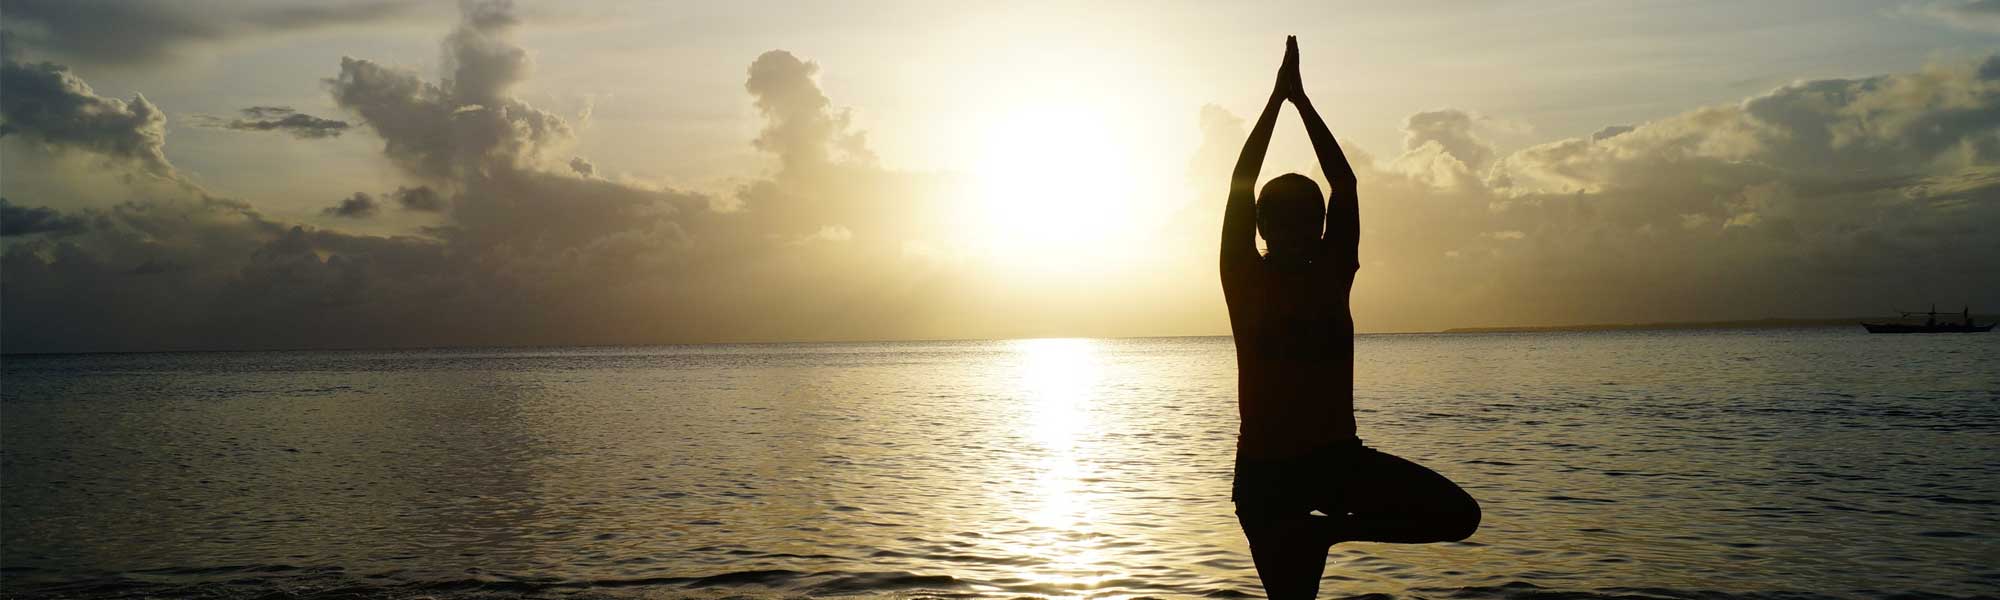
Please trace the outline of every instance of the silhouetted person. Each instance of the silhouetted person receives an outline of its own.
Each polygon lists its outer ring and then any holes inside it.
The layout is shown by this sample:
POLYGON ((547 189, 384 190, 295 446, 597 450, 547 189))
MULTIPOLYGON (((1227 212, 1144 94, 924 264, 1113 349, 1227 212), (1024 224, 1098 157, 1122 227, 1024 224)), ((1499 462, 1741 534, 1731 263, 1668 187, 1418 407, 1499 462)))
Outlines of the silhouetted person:
POLYGON ((1296 41, 1290 37, 1274 92, 1251 132, 1233 174, 1221 235, 1220 269, 1237 351, 1241 424, 1232 497, 1266 593, 1274 600, 1315 597, 1330 545, 1345 541, 1421 543, 1461 540, 1471 535, 1481 521, 1478 504, 1453 482, 1423 466, 1363 446, 1356 433, 1353 410, 1353 328, 1348 296, 1357 268, 1358 219, 1355 176, 1335 140, 1301 89, 1296 41), (1313 180, 1293 172, 1271 180, 1253 202, 1253 191, 1281 104, 1289 99, 1300 112, 1319 161, 1333 188, 1324 205, 1313 180), (1269 252, 1260 257, 1253 238, 1261 231, 1269 252))

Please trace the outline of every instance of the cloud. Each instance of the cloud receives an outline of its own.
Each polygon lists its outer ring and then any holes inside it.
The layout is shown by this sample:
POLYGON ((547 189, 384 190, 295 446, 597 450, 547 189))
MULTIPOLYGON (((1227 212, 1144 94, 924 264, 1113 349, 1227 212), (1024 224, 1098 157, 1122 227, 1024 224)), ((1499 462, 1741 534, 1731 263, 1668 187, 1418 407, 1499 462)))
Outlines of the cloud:
POLYGON ((1473 132, 1476 119, 1469 113, 1454 108, 1415 113, 1404 120, 1405 152, 1391 162, 1391 171, 1418 179, 1432 186, 1450 189, 1469 189, 1481 187, 1495 156, 1494 149, 1473 132))
POLYGON ((415 72, 386 67, 367 60, 343 57, 339 75, 326 81, 338 106, 356 113, 385 141, 385 154, 413 174, 430 178, 454 179, 474 176, 487 169, 535 169, 551 165, 553 156, 573 144, 573 131, 562 118, 515 99, 509 91, 532 72, 532 61, 526 50, 511 41, 519 20, 512 15, 512 2, 474 2, 463 5, 462 22, 445 38, 444 75, 439 83, 424 82, 415 72))
POLYGON ((1601 141, 1625 133, 1632 131, 1635 127, 1627 125, 1613 125, 1606 126, 1593 133, 1589 138, 1593 141, 1601 141))
POLYGON ((1489 166, 1494 157, 1493 147, 1473 134, 1474 117, 1465 111, 1453 109, 1444 109, 1416 113, 1407 118, 1404 125, 1406 151, 1417 151, 1427 145, 1434 144, 1445 154, 1449 155, 1476 172, 1489 166))
POLYGON ((381 205, 374 197, 364 192, 357 192, 351 196, 343 199, 335 205, 322 210, 322 214, 329 216, 358 219, 371 217, 379 213, 381 205))
POLYGON ((288 107, 271 107, 260 106, 242 109, 243 118, 228 120, 206 115, 199 116, 194 120, 198 126, 245 131, 280 131, 301 139, 313 139, 338 137, 351 126, 345 121, 326 119, 298 112, 288 107))
MULTIPOLYGON (((1226 186, 1226 179, 1219 179, 1214 175, 1228 172, 1233 166, 1247 133, 1244 127, 1244 120, 1218 105, 1208 104, 1200 108, 1199 125, 1202 140, 1189 165, 1189 176, 1191 181, 1205 181, 1218 182, 1226 186)), ((1221 188, 1211 185, 1206 191, 1216 191, 1221 188)))
POLYGON ((845 236, 886 253, 900 253, 900 243, 946 233, 949 228, 946 201, 961 194, 960 182, 948 177, 894 172, 880 168, 863 132, 853 125, 850 110, 837 109, 815 80, 819 67, 784 50, 769 50, 756 58, 748 70, 745 88, 765 122, 753 145, 777 161, 778 171, 771 177, 750 182, 718 206, 782 240, 816 239, 830 223, 838 223, 845 236))
POLYGON ((375 22, 404 14, 410 3, 380 0, 338 2, 211 0, 187 0, 175 2, 129 2, 118 0, 6 0, 0 7, 7 19, 5 31, 27 45, 65 57, 95 64, 141 64, 169 60, 190 46, 260 35, 303 31, 329 26, 375 22))
MULTIPOLYGON (((686 243, 686 233, 675 220, 686 210, 707 205, 705 197, 670 189, 639 187, 583 177, 575 165, 590 163, 579 157, 559 160, 574 143, 573 131, 562 118, 517 99, 509 92, 532 72, 532 57, 512 40, 519 23, 509 2, 465 3, 461 23, 445 38, 444 74, 437 83, 424 82, 417 74, 350 57, 342 58, 339 76, 326 80, 337 105, 358 115, 365 126, 384 140, 384 157, 427 184, 398 190, 390 195, 407 210, 446 211, 449 221, 428 231, 462 256, 478 257, 511 270, 511 278, 569 269, 559 281, 579 272, 567 265, 600 254, 626 252, 659 254, 643 260, 666 260, 686 243)), ((606 264, 629 263, 635 256, 606 257, 606 264)))
POLYGON ((78 150, 136 165, 142 171, 164 179, 180 178, 164 153, 165 115, 141 94, 128 101, 97 96, 90 86, 64 66, 47 62, 28 64, 7 58, 0 63, 0 123, 0 137, 22 137, 52 149, 78 150))
POLYGON ((1465 324, 1529 324, 1877 313, 1889 305, 1936 301, 2000 302, 1991 284, 2000 274, 2000 233, 1979 225, 2000 216, 2000 82, 1993 59, 1931 65, 1917 71, 1865 78, 1799 81, 1730 105, 1702 107, 1643 124, 1608 127, 1588 137, 1550 141, 1497 157, 1483 179, 1436 167, 1457 154, 1446 140, 1463 131, 1464 120, 1413 117, 1410 122, 1448 123, 1411 132, 1413 151, 1363 172, 1363 270, 1356 288, 1357 321, 1391 329, 1423 327, 1415 315, 1456 315, 1465 324))
MULTIPOLYGON (((436 79, 348 56, 326 85, 337 106, 354 115, 352 132, 382 139, 382 158, 411 180, 385 194, 357 193, 324 213, 338 218, 379 214, 387 204, 436 216, 405 236, 358 235, 271 219, 247 204, 185 189, 132 188, 132 199, 108 208, 48 212, 45 219, 88 224, 73 234, 9 237, 0 269, 0 328, 10 351, 589 343, 936 336, 940 282, 883 266, 902 261, 901 245, 938 230, 934 198, 945 197, 939 177, 890 172, 854 159, 867 149, 851 124, 822 130, 821 142, 841 156, 807 172, 792 169, 747 182, 730 213, 710 210, 716 199, 655 183, 597 178, 587 158, 573 155, 574 131, 562 118, 520 100, 510 91, 532 73, 533 56, 512 41, 518 20, 507 2, 464 3, 462 19, 445 39, 442 71, 436 79)), ((786 82, 792 93, 819 93, 809 79, 786 82)), ((800 152, 810 138, 791 136, 786 152, 800 152)), ((766 129, 783 129, 773 113, 766 129)), ((260 109, 246 119, 276 116, 260 109)))
POLYGON ((867 164, 876 159, 868 148, 864 133, 852 130, 852 115, 849 109, 836 110, 814 80, 819 68, 816 63, 801 60, 785 50, 772 50, 761 55, 749 67, 745 88, 768 123, 753 143, 756 148, 778 156, 786 172, 811 171, 836 160, 867 164))
MULTIPOLYGON (((1406 152, 1379 162, 1356 153, 1364 234, 1353 304, 1357 326, 1374 331, 1432 330, 1443 327, 1878 314, 1893 305, 1935 302, 2000 305, 2000 233, 1982 225, 2000 217, 2000 55, 1875 77, 1800 81, 1726 105, 1699 107, 1646 123, 1608 126, 1588 136, 1548 141, 1511 152, 1494 152, 1485 172, 1477 172, 1457 155, 1477 155, 1491 146, 1460 151, 1449 147, 1478 141, 1476 113, 1460 109, 1429 110, 1406 119, 1406 152)), ((1189 166, 1209 203, 1197 203, 1182 243, 1208 249, 1220 215, 1221 184, 1243 139, 1242 120, 1218 108, 1202 109, 1203 142, 1189 166)), ((1205 249, 1181 267, 1193 273, 1213 257, 1205 249)))
POLYGON ((2000 33, 2000 0, 1932 0, 1907 4, 1902 7, 1905 13, 1934 20, 1943 24, 1968 30, 1993 33, 2000 33))
MULTIPOLYGON (((582 340, 695 338, 722 334, 700 323, 676 320, 660 309, 693 294, 677 290, 671 275, 683 271, 691 237, 675 219, 687 217, 682 206, 706 206, 705 198, 664 188, 646 188, 580 178, 567 166, 547 159, 570 142, 562 120, 513 98, 507 91, 527 74, 527 53, 509 42, 510 4, 466 3, 465 17, 447 41, 447 70, 438 84, 364 60, 346 58, 329 88, 335 100, 384 141, 384 159, 424 182, 400 187, 383 198, 360 192, 325 211, 330 216, 364 218, 391 200, 407 210, 441 213, 444 221, 415 236, 361 236, 272 221, 242 202, 219 199, 193 189, 135 189, 136 198, 113 207, 69 213, 28 208, 39 222, 89 224, 67 237, 9 238, 0 275, 8 349, 99 349, 388 345, 582 340)), ((147 161, 166 172, 163 118, 141 99, 129 104, 97 98, 61 66, 42 64, 29 73, 62 85, 41 85, 66 92, 69 130, 61 119, 29 119, 58 112, 22 100, 52 95, 17 93, 16 72, 7 73, 9 131, 108 157, 147 161), (150 133, 123 143, 111 133, 150 133), (79 116, 91 127, 75 131, 79 116)), ((244 113, 249 120, 277 116, 280 111, 261 107, 244 113)))
POLYGON ((23 207, 12 204, 5 197, 0 197, 0 237, 45 234, 56 236, 74 234, 88 227, 88 222, 82 218, 61 214, 51 209, 43 207, 23 207))
MULTIPOLYGON (((512 91, 534 72, 534 55, 513 41, 520 22, 506 2, 469 2, 444 42, 439 74, 431 76, 349 55, 324 83, 352 133, 381 139, 381 158, 405 179, 389 193, 358 193, 325 213, 336 217, 381 213, 389 204, 430 215, 403 235, 360 235, 268 218, 248 203, 218 197, 189 186, 124 186, 129 199, 113 206, 48 212, 47 219, 86 225, 72 234, 12 236, 0 245, 0 321, 7 348, 22 351, 596 343, 949 336, 985 322, 981 335, 1047 334, 1007 319, 948 317, 956 308, 1031 296, 995 296, 975 274, 939 269, 937 257, 958 256, 950 217, 964 181, 951 174, 894 172, 875 164, 863 131, 816 86, 817 66, 781 50, 760 56, 746 75, 746 98, 763 116, 762 148, 775 168, 721 197, 625 177, 604 180, 587 158, 575 155, 576 131, 562 118, 519 99, 512 91), (935 248, 932 258, 908 254, 907 248, 935 248)), ((241 116, 248 121, 285 117, 278 107, 259 107, 241 116)), ((109 183, 78 173, 78 189, 109 183)), ((104 157, 110 146, 77 147, 104 157)), ((154 146, 165 157, 163 133, 154 146)))
POLYGON ((438 192, 427 186, 417 186, 415 187, 400 187, 389 195, 396 203, 406 210, 426 212, 440 212, 448 208, 444 198, 438 192))
POLYGON ((425 336, 441 332, 412 316, 427 313, 424 294, 436 294, 462 282, 439 244, 421 239, 356 236, 273 222, 244 204, 211 198, 155 197, 67 215, 90 225, 62 238, 34 237, 9 243, 0 259, 0 298, 7 308, 0 313, 9 350, 109 350, 153 348, 298 347, 317 337, 332 345, 410 337, 399 328, 425 336))
MULTIPOLYGON (((461 20, 444 39, 441 73, 421 74, 350 56, 340 61, 327 89, 357 136, 375 136, 398 181, 358 183, 350 213, 400 207, 415 224, 400 235, 362 235, 269 218, 250 204, 187 188, 130 185, 131 198, 109 207, 67 210, 0 204, 0 330, 10 351, 545 344, 1159 333, 1159 315, 1221 326, 1212 275, 1218 192, 1165 228, 1159 250, 1120 269, 1132 273, 1062 287, 1009 287, 1016 278, 970 267, 958 212, 966 181, 948 173, 905 173, 876 164, 863 132, 815 81, 819 65, 780 49, 754 57, 743 89, 763 120, 755 144, 772 166, 726 195, 701 194, 627 177, 606 178, 578 154, 575 127, 512 94, 535 69, 534 55, 513 42, 519 20, 505 2, 463 4, 461 20), (1133 281, 1172 281, 1162 295, 1133 281)), ((1361 181, 1364 265, 1354 291, 1357 320, 1368 331, 1475 325, 1869 312, 1902 301, 1992 298, 2000 247, 1987 224, 2000 217, 1999 97, 2000 58, 1869 78, 1802 81, 1745 100, 1501 154, 1479 137, 1477 113, 1448 107, 1406 120, 1407 148, 1382 162, 1351 148, 1361 181)), ((157 108, 97 96, 61 66, 18 66, 51 82, 63 110, 1 106, 9 138, 172 173, 157 108)), ((1204 140, 1190 162, 1196 188, 1218 190, 1244 137, 1243 120, 1218 107, 1204 107, 1196 121, 1204 140)), ((9 72, 1 102, 14 103, 16 73, 9 72)), ((244 119, 283 118, 262 108, 244 119)))
POLYGON ((519 21, 511 15, 511 2, 466 3, 460 24, 445 40, 445 76, 436 84, 423 81, 415 72, 383 66, 368 60, 343 57, 339 75, 326 81, 338 106, 354 112, 385 141, 385 153, 408 172, 425 178, 452 179, 474 176, 485 169, 537 169, 549 166, 574 142, 572 130, 562 118, 512 98, 510 90, 530 73, 533 60, 511 39, 519 21))
POLYGON ((851 241, 853 237, 852 231, 841 225, 828 225, 822 227, 814 233, 796 238, 790 241, 788 245, 805 245, 819 242, 834 243, 851 241))

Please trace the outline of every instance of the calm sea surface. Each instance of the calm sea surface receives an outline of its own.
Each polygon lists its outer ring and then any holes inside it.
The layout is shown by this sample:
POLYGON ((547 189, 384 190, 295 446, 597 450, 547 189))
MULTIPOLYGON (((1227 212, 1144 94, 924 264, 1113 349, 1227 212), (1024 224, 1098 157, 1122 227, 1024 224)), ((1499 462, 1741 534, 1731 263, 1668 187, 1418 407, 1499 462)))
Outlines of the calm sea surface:
MULTIPOLYGON (((1227 498, 1235 430, 1233 351, 1227 338, 51 356, 6 356, 0 384, 0 595, 279 597, 752 596, 1165 597, 1262 595, 1227 498)), ((1348 544, 1334 547, 1322 594, 1442 598, 2000 596, 2000 334, 1869 336, 1857 327, 1821 330, 1365 336, 1356 341, 1360 432, 1370 445, 1421 462, 1462 483, 1485 507, 1484 527, 1469 542, 1423 546, 1348 544)))

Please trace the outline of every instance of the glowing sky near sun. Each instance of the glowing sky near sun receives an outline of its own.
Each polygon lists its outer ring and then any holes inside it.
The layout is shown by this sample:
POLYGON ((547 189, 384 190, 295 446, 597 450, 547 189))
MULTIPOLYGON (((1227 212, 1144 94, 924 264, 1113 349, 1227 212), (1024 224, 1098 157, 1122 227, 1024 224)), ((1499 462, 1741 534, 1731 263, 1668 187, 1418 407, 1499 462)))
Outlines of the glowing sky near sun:
MULTIPOLYGON (((150 4, 10 0, 4 4, 11 132, 0 140, 0 195, 7 199, 6 342, 52 348, 605 342, 1220 333, 1226 329, 1212 267, 1222 179, 1270 82, 1286 33, 1300 36, 1307 88, 1362 172, 1364 241, 1354 311, 1363 332, 1487 325, 1865 314, 1899 303, 2000 305, 2000 235, 1960 224, 1992 221, 2000 188, 1999 13, 1987 2, 1551 2, 1275 3, 1249 8, 1203 3, 570 3, 202 2, 150 4), (56 127, 35 99, 65 99, 92 127, 56 127), (1910 254, 1956 257, 1952 269, 1900 260, 1910 254), (244 318, 260 325, 255 335, 216 328, 244 318), (101 323, 81 335, 65 322, 101 323)), ((1263 175, 1317 172, 1293 115, 1286 113, 1263 175)))

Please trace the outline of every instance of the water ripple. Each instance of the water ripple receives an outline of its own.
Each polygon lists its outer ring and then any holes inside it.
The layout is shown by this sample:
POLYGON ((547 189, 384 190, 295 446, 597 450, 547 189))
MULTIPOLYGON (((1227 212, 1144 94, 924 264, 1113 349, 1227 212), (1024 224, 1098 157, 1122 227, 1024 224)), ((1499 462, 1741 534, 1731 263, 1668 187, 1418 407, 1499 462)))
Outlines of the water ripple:
MULTIPOLYGON (((360 598, 1087 597, 1252 597, 1262 595, 1227 499, 1235 424, 1233 354, 1226 338, 6 357, 0 399, 0 597, 360 598)), ((1357 406, 1363 434, 1375 447, 1425 463, 1462 483, 1486 508, 1484 529, 1468 542, 1426 546, 1340 545, 1330 553, 1324 594, 1367 598, 1930 598, 1999 596, 2000 462, 1991 458, 2000 423, 2000 336, 1869 336, 1843 330, 1806 331, 1362 336, 1357 342, 1357 406)))

